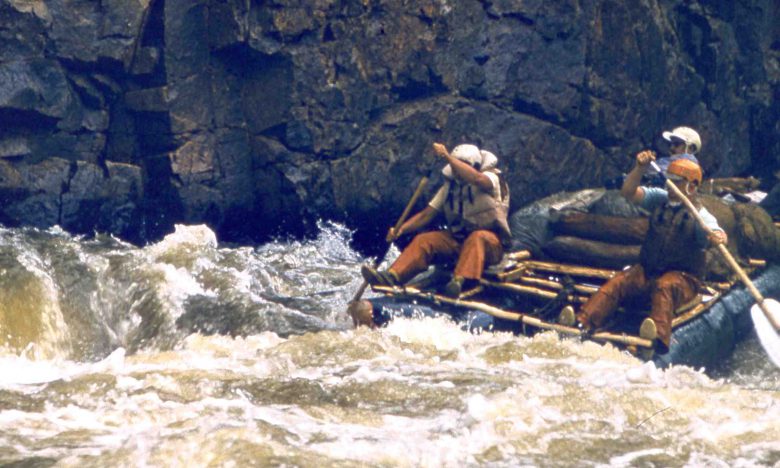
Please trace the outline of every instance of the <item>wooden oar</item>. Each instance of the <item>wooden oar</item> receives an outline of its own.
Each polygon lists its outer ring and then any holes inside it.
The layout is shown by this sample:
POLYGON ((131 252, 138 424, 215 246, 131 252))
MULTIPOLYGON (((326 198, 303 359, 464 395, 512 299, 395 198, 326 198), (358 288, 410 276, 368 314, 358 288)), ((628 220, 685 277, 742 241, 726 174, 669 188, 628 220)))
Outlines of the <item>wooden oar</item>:
MULTIPOLYGON (((717 245, 718 250, 732 269, 740 279, 756 301, 755 305, 751 308, 751 313, 760 341, 773 362, 780 368, 780 318, 780 303, 770 299, 765 299, 744 271, 738 264, 723 243, 717 245)), ((666 187, 676 194, 703 229, 708 235, 712 232, 701 217, 697 209, 688 198, 674 183, 666 178, 666 187)), ((664 173, 653 160, 651 166, 662 175, 664 173)))
MULTIPOLYGON (((406 220, 415 204, 425 188, 429 180, 429 176, 424 176, 420 181, 415 191, 395 225, 393 231, 396 232, 406 220)), ((383 252, 376 259, 372 264, 372 268, 376 268, 381 264, 390 248, 395 238, 387 239, 387 243, 383 252)), ((353 303, 361 299, 369 283, 365 279, 350 302, 353 303)))

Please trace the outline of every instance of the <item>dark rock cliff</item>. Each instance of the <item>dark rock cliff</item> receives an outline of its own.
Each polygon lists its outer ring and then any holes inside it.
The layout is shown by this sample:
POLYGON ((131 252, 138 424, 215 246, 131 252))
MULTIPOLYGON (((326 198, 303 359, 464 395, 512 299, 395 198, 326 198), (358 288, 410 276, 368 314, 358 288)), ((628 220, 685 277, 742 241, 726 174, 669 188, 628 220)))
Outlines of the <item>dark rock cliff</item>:
POLYGON ((420 177, 433 165, 430 142, 473 142, 499 155, 512 190, 514 207, 559 190, 597 186, 630 167, 633 152, 654 144, 661 130, 684 124, 697 128, 705 141, 701 159, 708 175, 739 175, 751 172, 770 181, 780 159, 780 8, 774 0, 736 1, 486 0, 0 0, 0 222, 9 225, 61 226, 76 232, 108 231, 139 243, 170 231, 174 222, 210 224, 224 241, 257 242, 276 234, 312 232, 316 218, 344 220, 368 237, 384 231, 401 210, 420 177))

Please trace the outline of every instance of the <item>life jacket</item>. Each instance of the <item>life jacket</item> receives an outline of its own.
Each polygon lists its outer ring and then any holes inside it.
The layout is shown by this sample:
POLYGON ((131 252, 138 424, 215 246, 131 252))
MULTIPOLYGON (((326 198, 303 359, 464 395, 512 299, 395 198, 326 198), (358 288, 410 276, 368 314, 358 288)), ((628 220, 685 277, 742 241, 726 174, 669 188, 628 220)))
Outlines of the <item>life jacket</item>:
POLYGON ((697 237, 697 223, 695 219, 682 204, 673 207, 667 203, 656 208, 651 215, 647 234, 640 251, 640 263, 648 276, 659 276, 668 271, 683 271, 691 274, 698 278, 703 278, 706 260, 704 248, 700 246, 697 237))
POLYGON ((490 230, 497 234, 505 246, 511 243, 511 233, 507 220, 510 202, 510 195, 508 186, 500 172, 491 168, 481 172, 492 172, 498 176, 499 182, 499 193, 497 198, 493 197, 491 193, 485 192, 470 184, 460 184, 448 180, 448 194, 444 204, 443 210, 450 232, 457 238, 464 238, 473 231, 483 229, 490 230))

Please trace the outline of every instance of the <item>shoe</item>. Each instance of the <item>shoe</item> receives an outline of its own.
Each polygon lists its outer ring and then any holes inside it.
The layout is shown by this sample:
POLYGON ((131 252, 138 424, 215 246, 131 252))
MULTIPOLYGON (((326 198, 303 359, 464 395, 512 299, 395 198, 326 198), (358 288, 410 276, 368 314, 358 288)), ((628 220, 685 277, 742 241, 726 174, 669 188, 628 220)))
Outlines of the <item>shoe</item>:
POLYGON ((463 284, 465 280, 462 276, 453 276, 453 278, 449 281, 445 287, 445 295, 450 297, 457 298, 460 294, 462 290, 463 284))
POLYGON ((653 319, 648 317, 649 318, 644 319, 640 326, 639 335, 641 338, 649 340, 655 340, 657 337, 657 328, 655 323, 653 319))
POLYGON ((653 347, 649 348, 640 348, 637 355, 644 360, 650 360, 653 356, 659 347, 659 343, 663 348, 663 344, 657 338, 657 328, 653 319, 648 317, 642 321, 640 326, 639 335, 641 338, 649 340, 653 342, 653 347))
POLYGON ((397 276, 391 270, 378 270, 368 265, 363 265, 361 268, 361 274, 367 283, 372 286, 386 286, 390 287, 395 286, 399 283, 397 276))
POLYGON ((561 311, 558 317, 558 323, 565 326, 572 327, 576 326, 576 318, 574 308, 570 305, 566 305, 561 311))

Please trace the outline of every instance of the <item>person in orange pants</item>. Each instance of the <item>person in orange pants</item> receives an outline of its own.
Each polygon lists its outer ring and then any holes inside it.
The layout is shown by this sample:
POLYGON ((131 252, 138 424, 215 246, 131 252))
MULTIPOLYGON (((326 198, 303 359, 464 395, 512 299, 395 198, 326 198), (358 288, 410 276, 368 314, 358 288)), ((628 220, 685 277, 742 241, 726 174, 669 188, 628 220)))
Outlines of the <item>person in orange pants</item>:
MULTIPOLYGON (((648 318, 643 323, 640 335, 650 335, 655 340, 655 349, 660 353, 668 353, 671 337, 671 325, 675 310, 695 297, 699 288, 705 265, 705 249, 708 243, 725 243, 728 239, 714 217, 704 207, 697 206, 698 212, 711 232, 709 237, 674 193, 660 188, 639 186, 643 175, 656 156, 650 151, 643 151, 636 155, 636 164, 623 183, 621 195, 651 211, 649 229, 640 251, 640 263, 618 274, 598 290, 581 308, 576 317, 560 317, 560 322, 572 326, 574 321, 587 332, 602 326, 621 304, 629 301, 649 303, 651 310, 648 318)), ((671 162, 666 171, 666 177, 696 205, 695 193, 703 178, 700 165, 688 159, 678 159, 671 162)))
POLYGON ((396 233, 392 227, 387 234, 388 242, 402 235, 416 232, 426 228, 441 212, 446 217, 447 230, 423 232, 417 235, 388 270, 379 271, 367 265, 361 267, 361 274, 370 285, 394 285, 403 284, 433 264, 456 260, 456 265, 452 279, 445 288, 445 293, 453 297, 459 295, 465 283, 479 281, 485 267, 500 262, 504 247, 511 239, 507 218, 509 207, 509 190, 496 166, 498 161, 495 155, 469 144, 458 145, 450 154, 443 144, 433 143, 433 152, 448 163, 442 171, 446 181, 436 194, 427 207, 406 221, 396 233))
POLYGON ((670 344, 674 311, 695 298, 701 284, 699 278, 689 273, 681 271, 668 271, 656 277, 647 275, 642 264, 636 264, 617 275, 609 281, 582 306, 577 319, 585 330, 601 327, 621 303, 633 302, 640 307, 651 306, 648 318, 653 321, 644 323, 653 329, 658 341, 655 346, 660 355, 668 352, 670 344))

